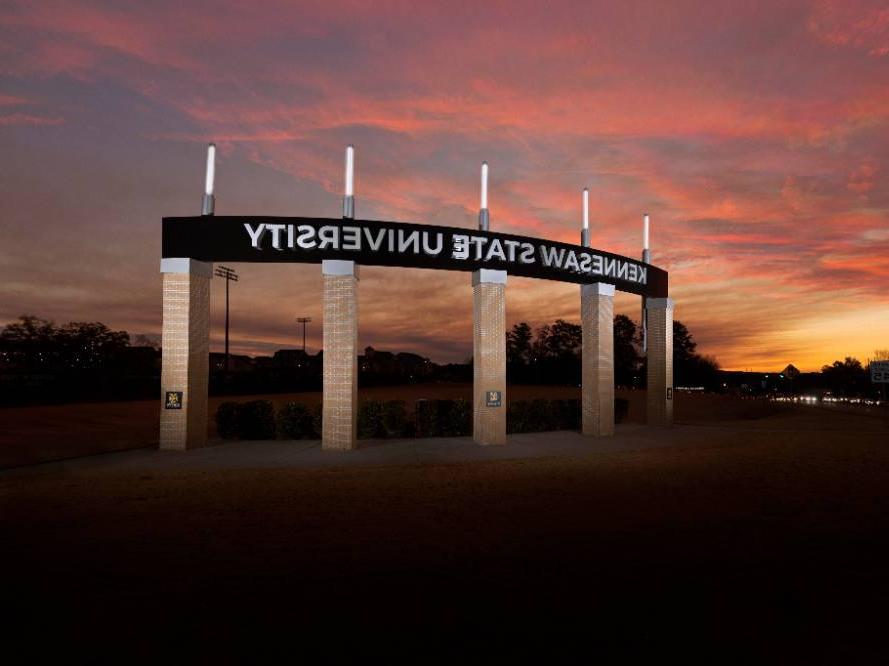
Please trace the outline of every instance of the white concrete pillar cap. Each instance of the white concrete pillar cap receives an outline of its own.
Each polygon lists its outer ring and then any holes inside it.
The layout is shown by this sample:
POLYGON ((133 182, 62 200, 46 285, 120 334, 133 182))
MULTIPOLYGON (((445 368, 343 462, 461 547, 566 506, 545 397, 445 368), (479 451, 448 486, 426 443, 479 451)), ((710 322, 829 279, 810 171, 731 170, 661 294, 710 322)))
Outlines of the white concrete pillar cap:
POLYGON ((354 261, 342 260, 322 260, 322 274, 333 276, 353 276, 358 277, 358 267, 354 261))
POLYGON ((209 262, 203 262, 188 258, 162 258, 160 264, 160 273, 170 273, 191 274, 211 278, 213 270, 213 264, 209 262))
POLYGON ((646 309, 674 309, 674 300, 670 298, 650 298, 646 299, 646 309))
POLYGON ((481 283, 507 284, 507 271, 499 270, 480 269, 472 273, 472 285, 474 286, 481 283))
POLYGON ((582 292, 586 295, 597 295, 614 297, 615 293, 615 285, 599 282, 595 283, 582 285, 582 292))

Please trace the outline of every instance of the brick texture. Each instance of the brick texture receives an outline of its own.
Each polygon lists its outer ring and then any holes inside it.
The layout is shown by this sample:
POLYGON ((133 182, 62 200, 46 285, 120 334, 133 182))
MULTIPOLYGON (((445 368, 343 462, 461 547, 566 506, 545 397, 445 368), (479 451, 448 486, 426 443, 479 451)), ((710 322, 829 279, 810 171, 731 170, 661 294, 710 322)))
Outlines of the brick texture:
POLYGON ((649 299, 647 306, 648 337, 647 362, 647 421, 649 425, 662 426, 671 426, 673 421, 673 304, 669 299, 649 299))
POLYGON ((583 285, 581 289, 582 351, 582 431, 584 435, 597 436, 609 436, 614 434, 614 379, 613 296, 598 293, 597 285, 583 285))
POLYGON ((323 388, 322 449, 349 450, 356 448, 358 325, 358 278, 353 275, 323 275, 323 388))
POLYGON ((209 358, 209 310, 210 278, 200 275, 184 273, 163 273, 162 366, 161 388, 160 449, 183 450, 205 446, 207 439, 209 358), (165 409, 166 391, 182 391, 182 409, 165 409))
POLYGON ((473 360, 473 437, 476 443, 483 445, 500 445, 506 443, 506 360, 505 337, 505 284, 482 282, 473 286, 473 311, 474 315, 473 336, 474 355, 473 360), (501 407, 487 407, 486 393, 493 390, 501 391, 501 407))

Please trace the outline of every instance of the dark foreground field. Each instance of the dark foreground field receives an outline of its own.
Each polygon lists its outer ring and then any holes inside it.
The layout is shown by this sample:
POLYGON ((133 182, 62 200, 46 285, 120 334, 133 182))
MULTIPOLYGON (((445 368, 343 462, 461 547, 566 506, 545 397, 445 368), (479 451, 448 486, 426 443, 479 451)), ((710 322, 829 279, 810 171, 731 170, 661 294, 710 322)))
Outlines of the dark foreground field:
POLYGON ((7 655, 21 641, 31 661, 61 649, 73 661, 257 662, 283 648, 293 663, 407 660, 417 663, 444 662, 633 663, 641 654, 658 663, 887 663, 886 621, 889 610, 889 430, 882 419, 796 410, 745 423, 730 423, 703 445, 583 455, 442 465, 297 469, 168 470, 138 473, 86 467, 68 471, 50 466, 0 475, 0 510, 5 605, 15 622, 5 624, 7 655))

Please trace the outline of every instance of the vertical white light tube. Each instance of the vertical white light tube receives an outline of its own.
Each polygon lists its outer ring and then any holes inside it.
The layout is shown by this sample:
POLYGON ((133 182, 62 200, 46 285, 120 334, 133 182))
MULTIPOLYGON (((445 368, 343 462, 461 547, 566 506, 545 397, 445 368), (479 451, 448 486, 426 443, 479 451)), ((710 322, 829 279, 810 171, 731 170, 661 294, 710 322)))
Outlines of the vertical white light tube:
POLYGON ((583 208, 582 227, 585 231, 589 229, 589 189, 584 187, 583 192, 583 208))
POLYGON ((205 187, 205 194, 209 195, 213 195, 214 191, 215 169, 215 159, 216 147, 214 143, 210 143, 208 147, 206 168, 205 187))
POLYGON ((643 250, 648 252, 649 248, 649 216, 646 212, 643 217, 643 250))
POLYGON ((481 167, 481 185, 480 208, 483 210, 488 208, 488 163, 484 161, 481 167))
POLYGON ((345 196, 349 197, 354 195, 354 146, 350 144, 346 147, 345 160, 345 196))
POLYGON ((210 143, 208 147, 207 156, 205 178, 205 188, 202 203, 202 215, 213 215, 215 210, 214 186, 215 174, 215 159, 216 147, 214 143, 210 143))

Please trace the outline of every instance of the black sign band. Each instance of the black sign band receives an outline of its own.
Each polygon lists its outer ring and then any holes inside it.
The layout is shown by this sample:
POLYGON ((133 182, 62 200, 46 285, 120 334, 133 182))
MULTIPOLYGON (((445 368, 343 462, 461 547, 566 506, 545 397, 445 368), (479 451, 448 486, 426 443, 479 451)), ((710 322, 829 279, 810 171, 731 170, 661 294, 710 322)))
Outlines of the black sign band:
POLYGON ((469 229, 382 221, 294 217, 198 216, 163 218, 162 258, 188 258, 205 261, 288 263, 318 263, 326 259, 352 260, 361 265, 393 266, 472 271, 480 269, 503 270, 512 275, 585 284, 599 282, 612 284, 619 290, 655 298, 667 297, 668 291, 668 272, 644 262, 591 248, 542 239, 469 229))

